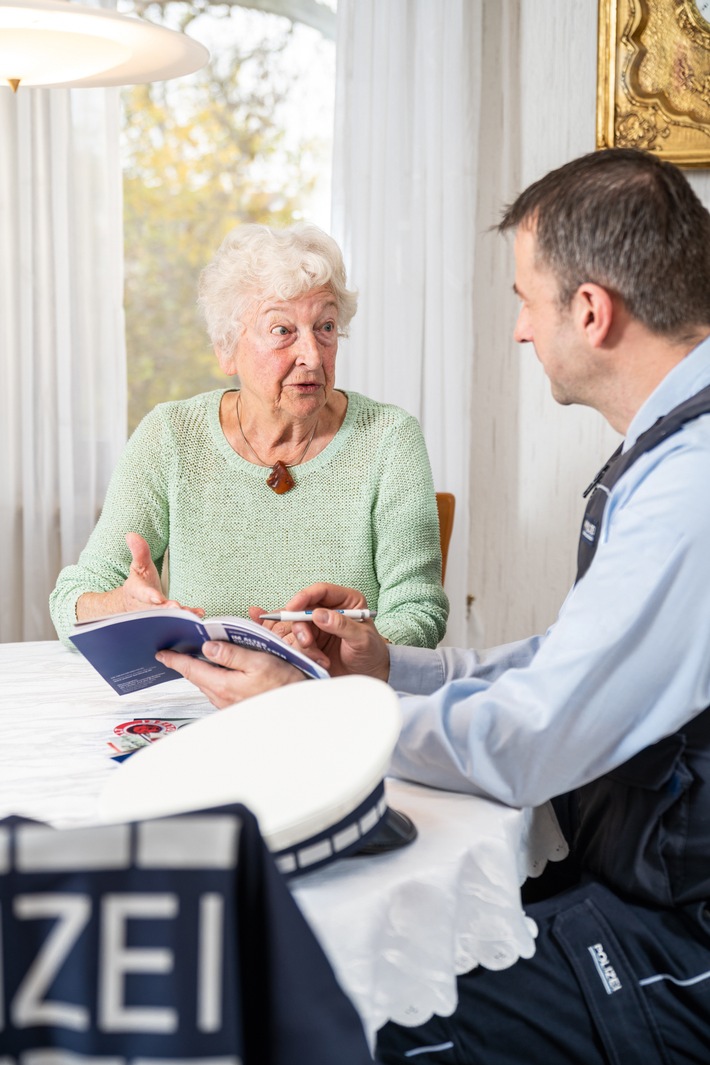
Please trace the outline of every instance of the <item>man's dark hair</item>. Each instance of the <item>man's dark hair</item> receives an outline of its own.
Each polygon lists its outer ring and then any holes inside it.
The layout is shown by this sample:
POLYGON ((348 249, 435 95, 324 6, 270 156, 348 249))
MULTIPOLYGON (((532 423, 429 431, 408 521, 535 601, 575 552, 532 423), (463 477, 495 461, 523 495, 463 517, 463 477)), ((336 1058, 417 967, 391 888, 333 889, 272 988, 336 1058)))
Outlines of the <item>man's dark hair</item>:
POLYGON ((710 324, 710 215, 678 168, 649 153, 632 149, 610 149, 587 154, 553 171, 527 188, 506 210, 498 228, 503 231, 523 225, 531 227, 535 233, 538 261, 552 270, 558 281, 561 306, 568 306, 579 285, 590 280, 621 296, 630 314, 654 333, 679 338, 694 326, 710 324))

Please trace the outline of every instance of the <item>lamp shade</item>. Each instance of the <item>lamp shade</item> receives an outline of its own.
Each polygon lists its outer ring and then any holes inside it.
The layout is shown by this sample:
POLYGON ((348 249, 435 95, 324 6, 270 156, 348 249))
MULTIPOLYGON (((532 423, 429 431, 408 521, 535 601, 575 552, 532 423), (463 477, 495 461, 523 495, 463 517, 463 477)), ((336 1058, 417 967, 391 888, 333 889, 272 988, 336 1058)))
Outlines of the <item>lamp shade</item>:
POLYGON ((182 33, 133 17, 102 9, 87 7, 69 0, 0 0, 0 83, 6 82, 15 90, 17 86, 70 87, 114 86, 164 80, 194 72, 206 64, 210 54, 204 46, 182 33))

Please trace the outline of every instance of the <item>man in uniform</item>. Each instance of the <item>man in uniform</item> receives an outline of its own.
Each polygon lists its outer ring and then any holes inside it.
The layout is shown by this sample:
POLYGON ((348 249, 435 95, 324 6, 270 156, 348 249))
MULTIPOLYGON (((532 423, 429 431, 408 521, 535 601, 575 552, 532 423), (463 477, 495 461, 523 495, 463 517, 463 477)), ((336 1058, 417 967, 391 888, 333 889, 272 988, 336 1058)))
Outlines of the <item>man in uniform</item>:
MULTIPOLYGON (((640 1065, 705 1063, 710 1057, 710 459, 710 216, 679 169, 650 154, 615 148, 576 159, 529 186, 506 212, 499 229, 515 231, 516 290, 521 306, 514 338, 533 345, 559 403, 591 405, 625 439, 590 487, 579 543, 577 580, 548 633, 487 652, 390 647, 371 625, 343 618, 336 609, 364 605, 356 592, 318 584, 291 599, 288 609, 316 608, 313 625, 295 624, 301 646, 327 660, 333 673, 364 672, 388 681, 401 695, 404 724, 391 772, 436 787, 481 794, 515 806, 537 805, 552 798, 571 847, 565 883, 548 883, 548 895, 527 908, 539 930, 535 956, 498 973, 478 969, 460 978, 457 1012, 414 1029, 388 1024, 379 1035, 378 1061, 471 1065, 640 1065)), ((221 705, 297 678, 288 666, 224 645, 207 645, 210 659, 231 672, 168 653, 163 657, 221 705)))

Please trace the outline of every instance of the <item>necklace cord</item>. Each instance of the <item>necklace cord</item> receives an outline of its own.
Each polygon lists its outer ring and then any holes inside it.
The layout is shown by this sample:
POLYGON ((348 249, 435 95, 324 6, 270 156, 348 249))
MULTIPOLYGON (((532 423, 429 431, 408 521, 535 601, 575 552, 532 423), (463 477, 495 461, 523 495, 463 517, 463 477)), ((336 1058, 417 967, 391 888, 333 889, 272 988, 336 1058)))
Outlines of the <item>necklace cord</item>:
MULTIPOLYGON (((267 468, 273 468, 281 463, 279 459, 273 464, 265 463, 259 456, 245 435, 242 425, 240 415, 240 404, 241 396, 238 392, 235 406, 239 429, 244 442, 262 467, 267 468)), ((289 467, 301 464, 313 441, 319 420, 317 419, 312 430, 309 438, 297 462, 289 464, 289 467)))

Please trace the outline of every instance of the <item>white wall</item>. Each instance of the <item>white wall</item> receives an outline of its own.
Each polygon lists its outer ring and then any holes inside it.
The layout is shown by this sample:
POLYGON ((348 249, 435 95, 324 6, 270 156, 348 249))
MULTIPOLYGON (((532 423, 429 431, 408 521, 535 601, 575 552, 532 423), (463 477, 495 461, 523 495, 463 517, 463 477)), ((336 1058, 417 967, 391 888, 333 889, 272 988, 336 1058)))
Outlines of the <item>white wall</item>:
MULTIPOLYGON (((483 110, 475 290, 475 358, 473 376, 472 421, 470 594, 475 597, 469 630, 470 642, 484 647, 544 630, 553 620, 574 577, 578 532, 584 505, 580 494, 620 440, 593 410, 559 406, 551 399, 548 383, 529 344, 519 347, 510 339, 518 305, 513 293, 512 240, 484 230, 499 219, 501 206, 545 172, 595 147, 597 0, 485 0, 483 110)), ((710 205, 710 173, 693 170, 688 177, 705 203, 710 205)))

